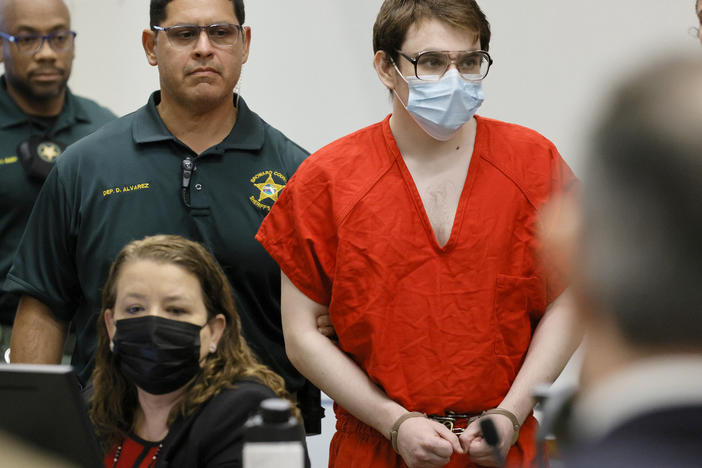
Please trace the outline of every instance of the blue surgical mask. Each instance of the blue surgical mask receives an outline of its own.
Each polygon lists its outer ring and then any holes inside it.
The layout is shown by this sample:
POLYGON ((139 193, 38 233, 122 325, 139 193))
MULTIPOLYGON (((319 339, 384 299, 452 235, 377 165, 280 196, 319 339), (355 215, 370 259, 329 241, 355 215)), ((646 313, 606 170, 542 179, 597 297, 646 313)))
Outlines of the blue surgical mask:
POLYGON ((426 81, 413 77, 403 77, 409 86, 409 96, 407 104, 402 103, 419 126, 428 134, 437 140, 446 141, 455 135, 462 126, 472 118, 484 99, 481 83, 468 81, 462 78, 456 69, 452 68, 439 81, 426 81))

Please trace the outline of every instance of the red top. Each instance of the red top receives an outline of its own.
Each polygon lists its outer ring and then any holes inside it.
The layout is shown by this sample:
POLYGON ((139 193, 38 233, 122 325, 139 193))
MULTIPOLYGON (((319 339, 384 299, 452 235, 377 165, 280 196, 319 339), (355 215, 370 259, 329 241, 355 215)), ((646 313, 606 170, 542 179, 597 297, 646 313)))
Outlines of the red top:
POLYGON ((566 288, 562 279, 547 273, 537 259, 537 210, 554 192, 571 187, 576 179, 551 142, 532 130, 520 126, 478 117, 474 151, 448 243, 439 247, 421 199, 389 128, 389 118, 336 141, 309 157, 294 174, 256 236, 299 290, 316 302, 327 305, 341 347, 391 398, 409 410, 443 415, 448 409, 458 413, 476 413, 499 404, 509 389, 521 365, 535 325, 549 303, 566 288))
POLYGON ((150 442, 142 439, 132 434, 105 455, 104 462, 106 468, 150 468, 154 466, 158 455, 157 453, 160 449, 160 442, 150 442), (119 446, 122 446, 117 460, 115 463, 115 456, 119 446))

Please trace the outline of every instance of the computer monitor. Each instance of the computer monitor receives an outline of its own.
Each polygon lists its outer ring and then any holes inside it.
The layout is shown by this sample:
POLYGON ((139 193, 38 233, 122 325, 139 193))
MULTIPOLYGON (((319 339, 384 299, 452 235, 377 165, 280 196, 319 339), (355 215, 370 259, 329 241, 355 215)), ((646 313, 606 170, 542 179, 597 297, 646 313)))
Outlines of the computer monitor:
POLYGON ((103 467, 102 456, 93 430, 87 414, 87 408, 81 397, 81 388, 76 375, 71 366, 61 365, 0 364, 0 429, 18 438, 36 445, 82 467, 103 467))

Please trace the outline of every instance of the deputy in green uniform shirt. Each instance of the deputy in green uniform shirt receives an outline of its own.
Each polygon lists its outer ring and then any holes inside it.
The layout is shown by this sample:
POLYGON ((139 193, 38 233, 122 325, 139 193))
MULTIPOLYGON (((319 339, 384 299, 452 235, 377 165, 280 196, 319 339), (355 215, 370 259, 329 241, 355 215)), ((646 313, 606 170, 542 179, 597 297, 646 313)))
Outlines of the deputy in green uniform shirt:
MULTIPOLYGON (((280 277, 277 265, 253 238, 261 222, 300 163, 309 154, 260 118, 233 90, 249 53, 251 30, 244 23, 243 0, 151 0, 151 29, 143 32, 142 40, 148 63, 159 68, 160 86, 144 107, 108 125, 67 149, 48 178, 36 205, 5 284, 6 289, 23 294, 12 339, 13 362, 57 362, 68 322, 74 323, 77 341, 72 360, 83 380, 89 378, 95 346, 95 321, 100 308, 100 292, 112 259, 127 242, 158 233, 177 234, 202 243, 218 258, 234 289, 245 336, 260 359, 285 378, 289 391, 299 393, 307 381, 292 367, 285 354, 280 319, 280 277)), ((306 412, 307 422, 320 416, 306 412)))
MULTIPOLYGON (((73 95, 67 87, 74 54, 74 33, 70 29, 70 16, 65 4, 59 0, 10 0, 0 3, 0 37, 5 75, 0 78, 0 286, 8 271, 16 248, 45 176, 61 153, 63 147, 90 133, 115 117, 110 111, 91 100, 73 95)), ((18 298, 12 294, 0 292, 0 351, 9 344, 9 332, 17 306, 18 298)))

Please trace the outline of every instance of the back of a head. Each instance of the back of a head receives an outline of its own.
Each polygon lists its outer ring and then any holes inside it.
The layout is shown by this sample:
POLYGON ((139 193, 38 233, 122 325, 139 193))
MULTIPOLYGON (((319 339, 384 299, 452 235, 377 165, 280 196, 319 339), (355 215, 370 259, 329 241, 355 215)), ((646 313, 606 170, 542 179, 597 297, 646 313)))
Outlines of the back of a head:
POLYGON ((671 350, 702 350, 702 208, 702 61, 679 58, 655 62, 641 70, 618 88, 595 136, 593 150, 587 162, 584 180, 584 227, 580 260, 586 293, 599 312, 613 318, 623 336, 635 346, 671 350))

